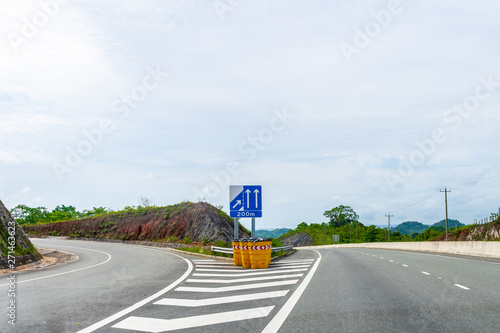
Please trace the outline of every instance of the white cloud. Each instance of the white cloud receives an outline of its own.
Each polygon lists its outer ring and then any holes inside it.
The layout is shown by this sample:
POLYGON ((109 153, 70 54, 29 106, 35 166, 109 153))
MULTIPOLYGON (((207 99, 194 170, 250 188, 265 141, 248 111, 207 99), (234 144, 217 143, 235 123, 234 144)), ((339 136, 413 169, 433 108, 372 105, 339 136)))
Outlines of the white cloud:
MULTIPOLYGON (((492 75, 500 81, 497 63, 499 49, 496 33, 498 4, 443 1, 402 2, 404 8, 380 34, 347 64, 338 44, 352 41, 356 27, 363 27, 373 18, 371 11, 383 10, 388 2, 270 1, 243 2, 221 20, 212 5, 204 1, 151 1, 146 3, 132 0, 105 2, 70 1, 48 23, 16 53, 4 33, 23 29, 23 17, 30 17, 39 10, 38 2, 0 3, 1 50, 0 55, 0 155, 2 194, 18 193, 20 181, 39 195, 44 187, 42 205, 58 205, 68 191, 82 209, 103 205, 118 208, 133 204, 142 192, 165 204, 193 198, 193 188, 208 190, 214 174, 225 171, 228 162, 240 161, 242 171, 229 179, 233 183, 263 183, 269 202, 261 223, 269 227, 323 221, 322 212, 340 204, 351 205, 365 219, 373 219, 410 204, 448 184, 456 187, 499 169, 490 145, 498 140, 498 94, 493 95, 443 143, 394 190, 390 190, 384 175, 397 172, 401 165, 436 128, 450 129, 443 119, 443 112, 474 92, 479 77, 492 75), (78 167, 59 184, 50 163, 67 160, 67 146, 74 148, 87 139, 81 132, 97 128, 102 118, 117 119, 111 104, 142 82, 147 68, 159 65, 173 74, 139 103, 112 133, 107 134, 78 167), (268 127, 274 109, 287 106, 297 117, 249 160, 237 148, 268 127), (101 196, 88 195, 104 182, 110 187, 101 196)), ((471 211, 488 210, 497 204, 489 193, 481 204, 457 189, 456 203, 468 203, 454 208, 457 216, 470 221, 471 211)), ((441 199, 401 212, 395 219, 441 219, 441 199)), ((210 201, 227 206, 227 189, 221 189, 210 201)), ((21 196, 12 196, 18 200, 32 200, 21 196)))

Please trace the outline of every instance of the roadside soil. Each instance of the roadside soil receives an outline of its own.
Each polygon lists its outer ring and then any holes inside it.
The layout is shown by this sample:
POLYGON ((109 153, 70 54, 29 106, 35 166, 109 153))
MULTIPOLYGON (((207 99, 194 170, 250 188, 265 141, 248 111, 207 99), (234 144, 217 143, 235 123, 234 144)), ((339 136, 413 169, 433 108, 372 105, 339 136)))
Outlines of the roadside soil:
POLYGON ((64 265, 78 260, 79 256, 73 253, 57 250, 41 248, 37 248, 38 252, 43 256, 43 259, 31 264, 20 266, 15 270, 0 270, 0 276, 15 274, 31 271, 45 269, 52 267, 64 265))

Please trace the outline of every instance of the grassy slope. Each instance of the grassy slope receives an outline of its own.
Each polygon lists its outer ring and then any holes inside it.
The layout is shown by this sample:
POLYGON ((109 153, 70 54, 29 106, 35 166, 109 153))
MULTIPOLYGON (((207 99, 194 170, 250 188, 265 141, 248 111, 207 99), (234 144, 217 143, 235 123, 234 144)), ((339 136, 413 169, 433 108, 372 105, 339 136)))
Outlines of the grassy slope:
MULTIPOLYGON (((62 222, 30 225, 24 227, 26 232, 31 235, 42 236, 65 236, 83 238, 133 240, 158 241, 169 241, 176 242, 181 240, 199 242, 231 241, 234 230, 234 221, 224 212, 208 203, 200 203, 184 202, 179 204, 162 207, 152 207, 133 209, 125 211, 105 214, 90 218, 62 222)), ((247 231, 240 224, 240 233, 244 235, 247 231)))

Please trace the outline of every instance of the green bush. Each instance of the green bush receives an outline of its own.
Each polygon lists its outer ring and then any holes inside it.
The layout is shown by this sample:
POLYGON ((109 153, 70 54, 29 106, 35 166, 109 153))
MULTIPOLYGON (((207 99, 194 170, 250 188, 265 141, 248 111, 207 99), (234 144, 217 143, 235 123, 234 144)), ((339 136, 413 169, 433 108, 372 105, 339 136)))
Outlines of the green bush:
POLYGON ((233 247, 231 246, 227 246, 227 244, 223 241, 215 241, 214 244, 217 247, 233 247))

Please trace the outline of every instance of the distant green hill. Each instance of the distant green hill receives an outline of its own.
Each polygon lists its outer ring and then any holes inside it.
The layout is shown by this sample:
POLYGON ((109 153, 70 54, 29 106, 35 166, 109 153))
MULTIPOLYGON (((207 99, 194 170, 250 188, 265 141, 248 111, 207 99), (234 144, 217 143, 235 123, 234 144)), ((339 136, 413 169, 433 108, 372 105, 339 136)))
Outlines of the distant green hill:
MULTIPOLYGON (((453 219, 448 219, 448 228, 450 229, 454 229, 458 226, 459 227, 465 226, 466 225, 461 223, 457 220, 453 219)), ((446 228, 446 220, 441 220, 441 221, 434 224, 430 227, 441 227, 446 228)))
POLYGON ((408 221, 400 224, 395 227, 391 228, 392 232, 398 231, 402 234, 406 234, 410 236, 415 233, 423 233, 428 227, 429 229, 429 225, 425 225, 419 222, 415 221, 408 221))
POLYGON ((267 230, 257 230, 255 231, 256 237, 269 238, 277 238, 284 234, 285 234, 292 230, 293 229, 283 228, 279 228, 281 229, 267 230))

